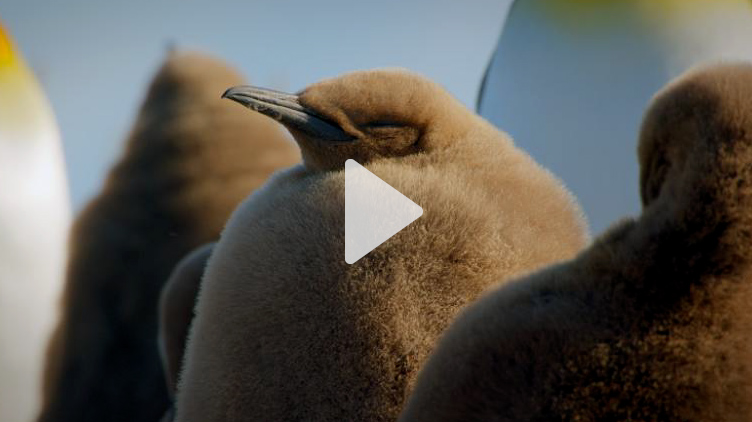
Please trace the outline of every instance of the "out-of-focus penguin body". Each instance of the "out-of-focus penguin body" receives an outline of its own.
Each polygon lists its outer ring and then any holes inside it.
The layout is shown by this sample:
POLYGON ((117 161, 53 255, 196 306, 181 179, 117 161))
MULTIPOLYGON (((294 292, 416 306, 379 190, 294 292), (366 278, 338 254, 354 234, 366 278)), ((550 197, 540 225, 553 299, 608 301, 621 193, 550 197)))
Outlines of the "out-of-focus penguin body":
POLYGON ((110 173, 102 192, 79 216, 73 230, 62 321, 49 348, 44 409, 39 421, 112 421, 145 422, 158 421, 168 407, 168 399, 157 343, 158 319, 157 310, 160 291, 178 260, 198 245, 216 239, 231 212, 243 198, 264 182, 273 171, 299 162, 299 154, 280 126, 260 117, 254 119, 219 98, 226 85, 242 82, 243 78, 222 62, 196 53, 172 53, 151 84, 126 146, 124 155, 110 173))
POLYGON ((161 292, 159 308, 160 325, 159 330, 159 343, 166 383, 170 395, 174 396, 183 359, 190 326, 194 317, 194 310, 201 284, 201 279, 215 243, 209 243, 198 248, 187 255, 177 264, 161 292))
POLYGON ((440 333, 462 306, 490 286, 544 264, 573 256, 588 240, 578 205, 558 181, 512 144, 510 139, 464 107, 438 86, 408 71, 360 71, 312 85, 297 96, 244 86, 228 90, 225 96, 278 119, 290 129, 302 149, 304 164, 275 176, 267 185, 249 198, 233 215, 212 254, 204 276, 178 394, 177 422, 266 420, 283 421, 390 421, 396 418, 418 370, 440 333), (352 158, 423 208, 423 216, 352 265, 345 264, 344 162, 352 158))
POLYGON ((752 421, 752 408, 752 276, 752 64, 734 64, 693 71, 658 94, 644 120, 640 140, 640 189, 644 207, 641 217, 615 225, 575 260, 548 268, 496 290, 468 308, 447 331, 423 369, 400 422, 543 421, 752 421))
POLYGON ((24 62, 4 29, 0 24, 0 421, 29 422, 38 410, 40 398, 44 350, 57 318, 57 303, 62 289, 66 250, 66 240, 71 214, 61 141, 52 110, 35 78, 24 62))
POLYGON ((638 172, 634 157, 633 133, 638 129, 644 105, 658 89, 693 65, 709 60, 726 59, 752 59, 752 2, 744 0, 516 0, 511 8, 480 93, 478 110, 481 115, 505 130, 538 161, 559 176, 581 202, 593 230, 597 233, 619 217, 639 213, 639 197, 634 185, 638 172))
MULTIPOLYGON (((160 295, 159 308, 159 347, 166 384, 170 399, 174 401, 190 328, 195 315, 195 307, 198 297, 205 268, 214 246, 214 242, 204 245, 192 251, 179 261, 173 270, 160 295)), ((174 415, 174 406, 170 406, 160 422, 172 422, 174 415)))

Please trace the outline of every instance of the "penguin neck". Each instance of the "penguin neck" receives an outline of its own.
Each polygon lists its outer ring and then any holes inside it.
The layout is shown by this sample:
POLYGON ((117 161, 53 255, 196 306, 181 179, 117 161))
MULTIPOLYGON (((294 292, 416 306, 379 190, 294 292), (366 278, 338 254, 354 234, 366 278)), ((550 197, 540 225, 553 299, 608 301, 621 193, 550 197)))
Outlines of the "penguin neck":
POLYGON ((752 182, 752 146, 738 143, 726 145, 704 156, 701 160, 690 160, 680 174, 665 186, 659 197, 645 207, 642 220, 650 228, 648 236, 657 239, 669 238, 675 241, 677 263, 683 261, 688 265, 709 265, 729 271, 747 266, 752 259, 752 182))
POLYGON ((729 151, 717 154, 702 166, 694 166, 692 174, 674 174, 656 197, 645 206, 639 219, 626 221, 614 227, 596 241, 596 247, 590 252, 595 258, 586 262, 609 262, 608 269, 599 280, 609 279, 618 284, 625 280, 623 293, 632 307, 636 303, 646 313, 644 319, 698 297, 693 293, 724 290, 732 292, 748 280, 752 269, 752 166, 743 166, 744 158, 732 157, 735 152, 729 151))

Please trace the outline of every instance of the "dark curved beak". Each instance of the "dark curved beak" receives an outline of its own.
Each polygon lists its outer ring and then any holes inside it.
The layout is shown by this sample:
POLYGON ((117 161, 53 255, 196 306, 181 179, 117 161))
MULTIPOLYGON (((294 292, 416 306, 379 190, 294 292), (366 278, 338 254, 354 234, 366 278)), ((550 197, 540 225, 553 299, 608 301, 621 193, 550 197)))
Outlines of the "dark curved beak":
POLYGON ((307 134, 319 140, 338 143, 342 142, 347 143, 353 142, 355 138, 343 130, 336 124, 326 119, 300 104, 297 95, 251 86, 234 86, 225 91, 222 97, 230 99, 248 108, 277 120, 287 127, 307 134))

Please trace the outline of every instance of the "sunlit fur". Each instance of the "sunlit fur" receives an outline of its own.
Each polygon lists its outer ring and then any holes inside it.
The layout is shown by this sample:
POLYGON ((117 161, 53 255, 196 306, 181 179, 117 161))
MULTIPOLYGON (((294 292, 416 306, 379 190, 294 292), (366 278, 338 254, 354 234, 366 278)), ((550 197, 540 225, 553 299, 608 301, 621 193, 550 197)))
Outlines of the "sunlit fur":
POLYGON ((177 422, 276 421, 394 421, 412 387, 416 373, 438 337, 459 310, 489 287, 550 262, 573 257, 587 241, 585 226, 575 201, 560 183, 515 146, 509 138, 460 104, 439 86, 415 74, 397 70, 361 71, 309 86, 301 95, 301 103, 354 136, 357 142, 342 146, 294 132, 306 163, 276 176, 235 211, 212 254, 204 277, 178 393, 177 422), (353 265, 344 262, 344 162, 351 157, 424 208, 424 215, 353 265))
POLYGON ((752 267, 752 64, 728 64, 694 71, 667 87, 654 100, 645 117, 639 143, 643 211, 641 217, 615 225, 575 260, 548 268, 490 293, 463 313, 450 328, 423 370, 400 422, 544 421, 752 421, 752 267))
MULTIPOLYGON (((73 231, 62 319, 48 353, 44 409, 39 421, 60 422, 106 421, 143 422, 159 420, 169 404, 157 347, 157 308, 160 290, 177 261, 194 247, 216 238, 234 207, 278 168, 291 165, 299 160, 299 154, 280 126, 262 117, 251 116, 219 98, 227 85, 242 83, 244 79, 222 62, 199 54, 172 53, 152 82, 128 140, 122 157, 110 173, 101 192, 78 217, 73 231)), ((116 99, 105 94, 101 107, 116 99)))

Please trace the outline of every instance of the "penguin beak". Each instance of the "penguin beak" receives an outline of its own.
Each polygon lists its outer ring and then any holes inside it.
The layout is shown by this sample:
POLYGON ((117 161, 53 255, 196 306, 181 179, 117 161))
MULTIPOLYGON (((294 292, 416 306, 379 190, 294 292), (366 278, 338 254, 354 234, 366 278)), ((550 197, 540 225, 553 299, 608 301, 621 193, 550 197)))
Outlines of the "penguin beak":
POLYGON ((297 95, 251 86, 234 86, 225 91, 222 97, 230 99, 248 108, 277 120, 288 128, 297 130, 317 139, 334 143, 352 143, 356 138, 342 130, 339 126, 300 104, 297 95))

